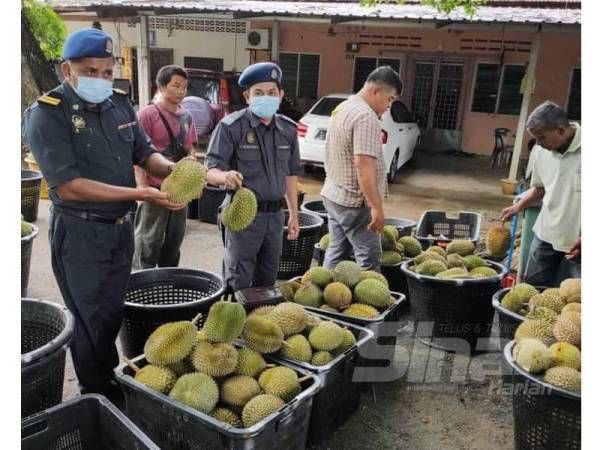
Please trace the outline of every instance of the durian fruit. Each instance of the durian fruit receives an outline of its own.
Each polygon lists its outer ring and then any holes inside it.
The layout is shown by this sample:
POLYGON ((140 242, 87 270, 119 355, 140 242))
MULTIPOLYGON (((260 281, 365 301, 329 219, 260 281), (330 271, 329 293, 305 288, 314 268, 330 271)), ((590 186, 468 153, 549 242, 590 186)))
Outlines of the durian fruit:
POLYGON ((399 239, 399 232, 397 227, 393 225, 389 224, 388 225, 384 225, 383 230, 385 230, 392 235, 392 236, 395 242, 396 241, 399 239))
POLYGON ((570 311, 580 312, 581 314, 581 304, 579 303, 568 303, 562 308, 561 313, 567 312, 570 311))
POLYGON ((177 377, 173 370, 167 367, 157 366, 149 364, 140 369, 131 364, 130 365, 134 370, 135 374, 134 379, 154 390, 164 394, 168 394, 174 385, 177 379, 177 377))
POLYGON ((385 276, 378 272, 371 270, 366 270, 361 273, 361 277, 360 281, 362 281, 366 279, 375 279, 380 281, 384 284, 389 287, 389 284, 385 276))
POLYGON ((355 262, 351 261, 342 261, 336 265, 334 273, 334 281, 343 283, 350 288, 353 288, 360 280, 362 272, 360 268, 355 262))
POLYGON ((313 356, 311 360, 311 364, 315 366, 323 366, 327 364, 333 360, 333 357, 331 353, 326 351, 317 351, 313 356))
POLYGON ((554 322, 557 317, 557 313, 553 310, 549 308, 541 306, 536 306, 532 309, 531 307, 529 312, 526 316, 526 318, 531 319, 541 319, 550 321, 554 322))
POLYGON ((476 255, 468 255, 464 257, 464 262, 467 269, 467 270, 471 271, 476 268, 481 267, 486 267, 486 261, 482 258, 476 255))
POLYGON ((530 298, 539 293, 536 288, 529 284, 525 283, 518 283, 512 288, 511 292, 518 296, 519 299, 524 303, 528 302, 530 298))
POLYGON ((295 371, 288 367, 278 366, 265 370, 260 376, 258 382, 265 393, 275 395, 287 402, 294 398, 301 390, 300 382, 295 371))
POLYGON ((246 321, 242 336, 248 347, 261 353, 273 353, 277 351, 281 348, 283 342, 284 336, 280 326, 273 320, 267 317, 259 316, 250 316, 246 321))
POLYGON ((29 223, 22 220, 21 223, 21 237, 23 237, 27 236, 31 234, 33 230, 33 227, 29 223))
POLYGON ((224 380, 221 386, 221 400, 228 405, 242 407, 254 397, 261 393, 261 388, 258 382, 252 377, 241 375, 235 375, 224 380))
POLYGON ((196 342, 197 332, 196 326, 191 321, 179 321, 164 324, 158 327, 148 338, 144 346, 144 352, 146 359, 150 364, 162 366, 173 364, 184 359, 191 351, 196 342))
POLYGON ((447 256, 446 261, 447 259, 447 264, 449 268, 466 268, 465 262, 463 258, 457 253, 452 253, 447 256))
POLYGON ((517 343, 524 338, 533 338, 538 339, 547 344, 551 343, 553 339, 553 328, 554 322, 540 319, 527 319, 518 326, 515 332, 514 339, 517 343))
POLYGON ((307 323, 306 332, 309 332, 315 327, 324 321, 319 317, 314 315, 310 315, 309 314, 307 323))
POLYGON ((470 275, 475 276, 487 278, 488 277, 494 277, 498 275, 498 274, 493 268, 485 266, 486 267, 477 267, 473 269, 470 271, 470 275))
POLYGON ((192 355, 192 362, 197 371, 204 373, 212 377, 222 377, 233 373, 238 368, 238 353, 235 347, 227 343, 219 343, 213 344, 206 342, 199 342, 196 346, 192 355))
POLYGON ((581 373, 575 369, 570 367, 558 366, 550 368, 546 371, 543 378, 545 382, 564 389, 576 391, 581 390, 581 373))
POLYGON ((241 420, 234 412, 227 408, 217 407, 212 411, 211 416, 217 420, 228 424, 235 428, 241 428, 243 425, 241 420))
POLYGON ((360 281, 354 288, 354 297, 356 302, 369 305, 378 308, 383 308, 388 306, 388 301, 391 295, 388 287, 379 281, 373 279, 360 281))
POLYGON ((240 303, 224 301, 218 301, 211 306, 206 320, 203 327, 203 331, 205 332, 209 342, 216 343, 226 343, 231 342, 237 338, 242 333, 246 318, 246 312, 244 306, 240 303))
POLYGON ((301 332, 305 329, 308 317, 304 308, 299 304, 291 302, 285 302, 277 305, 275 307, 271 312, 269 317, 279 325, 285 336, 297 334, 301 332))
MULTIPOLYGON (((394 250, 396 242, 395 234, 388 228, 387 229, 385 225, 380 234, 381 244, 383 250, 394 250)), ((396 230, 396 236, 398 232, 395 228, 396 227, 391 227, 396 230)))
POLYGON ((581 346, 581 330, 579 326, 574 322, 567 317, 562 314, 557 319, 552 329, 553 335, 557 341, 561 342, 565 342, 573 345, 579 347, 581 346))
POLYGON ((566 303, 581 303, 581 278, 570 278, 572 279, 567 279, 561 282, 559 289, 560 295, 564 298, 566 303))
POLYGON ((240 188, 233 196, 231 201, 223 210, 221 214, 221 222, 230 232, 238 232, 247 228, 253 221, 257 213, 257 201, 254 193, 249 188, 240 188))
POLYGON ((161 185, 161 191, 167 193, 168 200, 174 203, 181 204, 186 204, 200 197, 206 183, 207 170, 205 166, 196 161, 189 159, 181 159, 173 168, 170 174, 163 181, 161 185))
POLYGON ((395 249, 392 251, 394 251, 400 255, 402 257, 404 257, 405 253, 405 249, 403 244, 398 241, 397 241, 395 245, 395 249))
POLYGON ((180 377, 176 382, 169 394, 170 397, 184 404, 207 414, 209 414, 215 407, 218 401, 219 395, 219 390, 215 381, 209 376, 203 373, 196 372, 196 373, 187 374, 180 377))
MULTIPOLYGON (((327 305, 337 309, 346 306, 350 304, 352 300, 352 292, 348 286, 343 283, 339 282, 335 282, 328 284, 323 293, 323 297, 327 305)), ((357 284, 360 285, 362 281, 357 284)))
POLYGON ((245 405, 242 414, 242 421, 245 428, 249 428, 277 411, 285 405, 285 402, 280 398, 274 395, 266 394, 262 394, 255 397, 245 405))
POLYGON ((529 308, 532 309, 538 307, 544 307, 549 308, 559 314, 565 305, 564 300, 560 297, 549 295, 544 294, 546 293, 534 295, 529 301, 529 308))
POLYGON ((455 267, 443 271, 436 274, 436 278, 446 279, 465 278, 469 276, 469 272, 465 269, 459 267, 455 267))
POLYGON ((207 332, 202 329, 197 332, 197 341, 201 342, 201 341, 205 342, 209 342, 207 332))
POLYGON ((434 252, 440 255, 445 257, 446 253, 444 249, 438 246, 432 246, 427 249, 427 252, 434 252))
POLYGON ((313 354, 311 346, 306 337, 301 334, 297 334, 288 338, 286 341, 288 345, 282 348, 281 353, 284 357, 295 360, 305 362, 309 362, 311 359, 313 354))
POLYGON ((331 312, 339 312, 338 309, 334 308, 327 304, 323 304, 318 308, 324 311, 331 312))
POLYGON ((550 299, 561 299, 564 305, 566 303, 562 297, 560 293, 560 289, 558 288, 546 288, 542 293, 543 296, 550 299))
POLYGON ((287 301, 294 301, 294 297, 296 292, 304 285, 296 281, 290 281, 281 284, 281 285, 277 286, 283 297, 287 301))
POLYGON ((344 327, 343 334, 343 339, 341 344, 337 347, 331 351, 332 356, 337 356, 343 353, 347 350, 353 347, 357 343, 356 339, 354 335, 351 331, 344 327))
POLYGON ((381 260, 381 264, 384 265, 394 265, 399 263, 402 262, 402 255, 399 253, 395 251, 383 251, 382 253, 381 260))
POLYGON ((306 306, 318 308, 322 303, 322 292, 315 284, 309 283, 304 285, 295 292, 294 298, 294 302, 304 306, 306 306))
POLYGON ((438 273, 447 270, 448 268, 443 262, 434 260, 427 260, 415 267, 415 271, 416 273, 428 276, 434 276, 438 273))
POLYGON ((261 306, 256 308, 251 311, 249 315, 265 316, 269 316, 275 307, 275 305, 267 305, 265 306, 261 306))
POLYGON ((577 370, 581 370, 581 351, 575 346, 565 342, 556 342, 549 347, 552 352, 553 357, 557 366, 563 366, 570 367, 577 370))
POLYGON ((423 251, 421 243, 415 238, 410 236, 403 236, 398 240, 403 246, 405 250, 405 255, 410 258, 413 258, 419 255, 423 251))
POLYGON ((328 285, 332 281, 333 275, 330 270, 320 266, 316 266, 309 269, 304 275, 302 279, 302 283, 305 284, 311 282, 316 285, 321 289, 328 285))
POLYGON ((326 250, 329 245, 330 241, 330 235, 329 233, 325 233, 321 238, 319 242, 319 245, 322 250, 326 250))
POLYGON ((348 307, 343 310, 343 314, 349 316, 367 319, 373 319, 378 318, 380 314, 378 310, 371 306, 365 304, 353 303, 348 307))
POLYGON ((446 264, 446 260, 444 256, 441 255, 436 252, 432 252, 428 250, 418 255, 418 256, 414 258, 412 263, 415 265, 418 265, 425 261, 430 259, 432 260, 436 260, 440 261, 445 264, 446 264))
POLYGON ((244 375, 256 378, 262 371, 266 369, 267 364, 261 354, 254 350, 247 348, 240 348, 238 351, 238 365, 234 374, 240 375, 244 375))
POLYGON ((501 256, 505 255, 508 251, 510 246, 510 230, 504 227, 504 221, 501 227, 496 227, 489 230, 486 237, 486 248, 489 253, 494 256, 501 256))
POLYGON ((524 303, 521 300, 518 295, 511 290, 505 294, 501 301, 501 305, 509 310, 513 312, 519 313, 524 303))
POLYGON ((315 350, 330 351, 339 346, 343 341, 344 336, 343 329, 335 323, 331 321, 324 321, 311 330, 308 338, 311 345, 315 350))
POLYGON ((452 240, 448 245, 446 251, 448 255, 450 254, 457 253, 461 256, 465 256, 473 254, 475 250, 475 246, 473 242, 468 240, 452 240))
POLYGON ((195 368, 193 366, 189 357, 187 357, 182 360, 170 365, 166 366, 175 373, 176 377, 179 377, 185 374, 190 373, 195 371, 195 368))
POLYGON ((541 341, 537 339, 525 338, 517 343, 513 350, 513 357, 518 365, 525 370, 532 374, 538 374, 551 367, 554 363, 554 361, 551 350, 541 341))

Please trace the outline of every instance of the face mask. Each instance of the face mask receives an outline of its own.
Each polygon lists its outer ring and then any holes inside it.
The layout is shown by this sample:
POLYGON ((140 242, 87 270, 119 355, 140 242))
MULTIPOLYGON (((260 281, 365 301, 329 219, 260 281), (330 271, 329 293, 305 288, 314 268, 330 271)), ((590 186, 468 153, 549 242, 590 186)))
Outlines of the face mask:
POLYGON ((258 96, 252 98, 249 106, 251 111, 259 117, 264 119, 272 117, 275 114, 279 107, 280 102, 280 98, 277 96, 258 96))
POLYGON ((98 104, 101 103, 112 95, 112 82, 101 78, 97 78, 78 76, 77 79, 77 84, 76 93, 84 100, 90 103, 98 104))

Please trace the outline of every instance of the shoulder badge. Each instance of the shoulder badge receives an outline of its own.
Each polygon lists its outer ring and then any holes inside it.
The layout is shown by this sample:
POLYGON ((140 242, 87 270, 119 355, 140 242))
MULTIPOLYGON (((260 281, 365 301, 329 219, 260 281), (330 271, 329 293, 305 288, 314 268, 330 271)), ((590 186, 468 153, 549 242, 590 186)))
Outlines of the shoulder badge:
POLYGON ((285 115, 281 114, 277 114, 277 118, 281 119, 288 123, 289 124, 293 125, 295 128, 297 125, 297 123, 292 119, 285 115))
POLYGON ((222 119, 221 122, 226 125, 231 125, 245 115, 245 109, 243 109, 229 114, 222 119))
POLYGON ((58 106, 62 101, 61 99, 47 95, 45 95, 38 98, 38 102, 40 103, 47 104, 53 106, 58 106))
POLYGON ((121 89, 115 88, 113 88, 113 92, 121 95, 128 95, 127 92, 121 89))

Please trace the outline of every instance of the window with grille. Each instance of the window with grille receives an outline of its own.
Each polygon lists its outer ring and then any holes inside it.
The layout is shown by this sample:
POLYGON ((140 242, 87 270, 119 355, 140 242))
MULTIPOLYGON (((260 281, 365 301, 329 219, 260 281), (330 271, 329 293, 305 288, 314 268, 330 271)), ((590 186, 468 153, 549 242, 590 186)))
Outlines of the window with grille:
POLYGON ((513 115, 519 115, 522 101, 521 85, 526 70, 524 65, 506 65, 500 66, 496 64, 481 63, 477 65, 477 70, 471 110, 474 112, 493 113, 513 115))
POLYGON ((318 90, 320 59, 319 55, 293 53, 280 53, 280 66, 283 72, 283 89, 288 97, 302 97, 318 99, 318 90))
POLYGON ((571 80, 571 84, 568 102, 567 111, 569 119, 580 121, 581 119, 581 68, 574 68, 572 73, 571 80))
POLYGON ((378 58, 357 57, 355 60, 354 73, 353 93, 357 92, 361 89, 370 73, 378 67, 383 66, 391 66, 395 71, 400 72, 400 59, 378 58))

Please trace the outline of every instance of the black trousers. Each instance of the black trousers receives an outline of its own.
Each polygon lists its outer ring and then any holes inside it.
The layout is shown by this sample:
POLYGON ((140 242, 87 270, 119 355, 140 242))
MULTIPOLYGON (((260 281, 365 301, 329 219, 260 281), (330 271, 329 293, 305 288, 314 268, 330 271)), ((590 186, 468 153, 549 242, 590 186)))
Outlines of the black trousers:
POLYGON ((124 296, 130 275, 133 251, 133 228, 130 222, 118 225, 88 221, 54 211, 51 217, 49 233, 51 249, 52 267, 66 306, 75 317, 75 331, 70 347, 75 369, 82 392, 95 392, 110 396, 114 393, 113 370, 119 363, 118 353, 115 343, 122 321, 124 308, 124 296))

